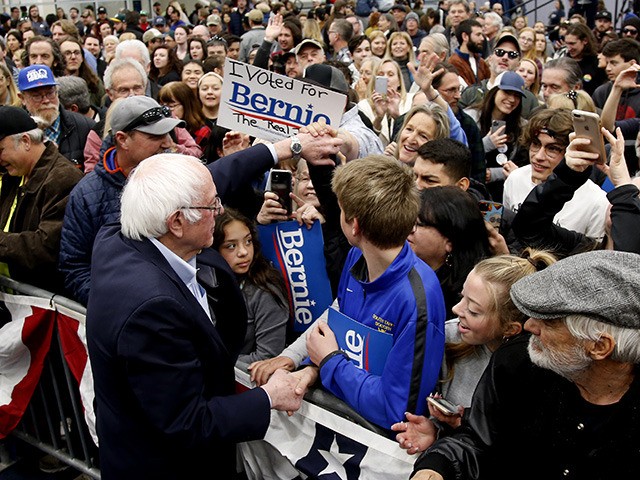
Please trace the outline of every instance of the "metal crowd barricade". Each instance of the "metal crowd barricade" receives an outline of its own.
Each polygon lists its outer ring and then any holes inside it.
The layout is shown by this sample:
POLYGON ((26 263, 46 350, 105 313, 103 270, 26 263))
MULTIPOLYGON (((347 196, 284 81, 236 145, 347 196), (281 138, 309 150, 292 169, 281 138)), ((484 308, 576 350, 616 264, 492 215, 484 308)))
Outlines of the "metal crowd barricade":
MULTIPOLYGON (((10 435, 44 452, 53 456, 77 470, 95 479, 100 479, 100 472, 97 466, 98 451, 90 435, 83 413, 83 409, 80 399, 78 385, 63 357, 58 331, 54 327, 51 345, 40 380, 29 405, 20 423, 10 435)), ((0 286, 6 291, 14 294, 48 299, 53 304, 59 305, 84 315, 87 311, 83 306, 69 299, 29 285, 20 283, 6 277, 0 276, 0 286)))
MULTIPOLYGON (((79 386, 64 357, 57 327, 53 329, 51 345, 45 360, 44 368, 38 384, 25 413, 20 422, 10 435, 45 453, 53 456, 63 463, 92 478, 101 479, 98 463, 98 449, 93 440, 85 419, 79 386)), ((352 425, 364 428, 382 438, 388 438, 388 432, 370 423, 345 403, 320 388, 312 388, 305 397, 305 401, 345 420, 352 425)), ((47 291, 0 276, 0 290, 16 295, 23 295, 47 300, 51 308, 57 311, 59 307, 78 313, 83 319, 87 310, 81 305, 67 298, 53 294, 47 291)), ((236 379, 242 384, 242 375, 248 377, 246 366, 240 365, 236 371, 236 379)))

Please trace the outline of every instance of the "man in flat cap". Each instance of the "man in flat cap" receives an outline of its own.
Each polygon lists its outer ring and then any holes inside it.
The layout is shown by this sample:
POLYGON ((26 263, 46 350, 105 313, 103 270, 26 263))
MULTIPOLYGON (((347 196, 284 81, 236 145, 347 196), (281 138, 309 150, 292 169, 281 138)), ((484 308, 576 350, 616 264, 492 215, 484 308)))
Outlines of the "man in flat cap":
POLYGON ((53 142, 45 140, 44 132, 25 109, 3 105, 0 109, 0 166, 3 172, 0 193, 0 222, 3 228, 0 232, 0 274, 54 292, 61 293, 62 278, 57 272, 57 265, 61 231, 65 208, 70 191, 82 177, 82 173, 60 153, 53 142))
POLYGON ((511 298, 518 309, 529 316, 524 329, 532 334, 514 338, 496 351, 475 392, 469 414, 462 426, 451 435, 442 437, 416 462, 413 480, 466 478, 485 479, 613 479, 636 478, 640 460, 640 379, 637 375, 640 357, 640 254, 604 250, 574 255, 517 282, 511 289, 511 298))

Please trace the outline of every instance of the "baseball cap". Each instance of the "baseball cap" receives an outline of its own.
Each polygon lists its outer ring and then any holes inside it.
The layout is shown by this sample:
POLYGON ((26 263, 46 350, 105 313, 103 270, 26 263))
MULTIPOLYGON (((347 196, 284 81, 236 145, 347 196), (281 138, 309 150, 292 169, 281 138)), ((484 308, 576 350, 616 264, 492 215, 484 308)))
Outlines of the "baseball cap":
POLYGON ((171 110, 167 107, 162 107, 152 98, 145 96, 132 96, 120 100, 115 106, 111 118, 111 129, 112 133, 120 131, 128 131, 135 130, 154 135, 163 135, 168 133, 177 126, 184 127, 185 122, 171 117, 171 110))
POLYGON ((19 71, 18 84, 18 88, 20 91, 24 91, 44 86, 53 86, 58 85, 50 68, 45 65, 32 65, 26 67, 19 71))
POLYGON ((158 30, 154 28, 151 28, 144 32, 142 39, 144 43, 148 43, 149 42, 153 39, 164 36, 165 35, 158 30))
POLYGON ((148 16, 148 12, 146 10, 142 10, 139 12, 140 16, 148 16))
POLYGON ((302 77, 305 79, 310 80, 314 83, 342 94, 347 94, 349 90, 349 87, 343 73, 338 69, 329 65, 323 64, 313 64, 305 68, 302 77))
POLYGON ((221 25, 221 19, 219 15, 215 14, 212 14, 207 17, 206 26, 213 25, 221 25))
POLYGON ((502 43, 508 42, 513 43, 516 47, 518 52, 521 53, 521 50, 519 42, 517 38, 513 35, 509 33, 505 33, 501 35, 500 35, 496 42, 494 49, 499 47, 502 43))
POLYGON ((299 44, 295 47, 294 52, 297 55, 303 47, 308 45, 312 45, 319 49, 323 50, 323 46, 317 41, 313 39, 309 38, 302 40, 300 44, 299 44))
POLYGON ((510 290, 510 295, 516 307, 522 312, 532 318, 547 320, 558 319, 575 314, 620 327, 636 329, 640 329, 640 317, 637 313, 640 309, 640 255, 621 251, 599 250, 573 255, 561 260, 541 271, 527 276, 515 283, 510 290))
POLYGON ((153 25, 156 26, 166 26, 166 23, 164 18, 162 17, 156 17, 153 21, 153 25))
POLYGON ((598 19, 604 19, 610 21, 612 21, 612 16, 611 12, 604 10, 603 10, 596 13, 595 17, 596 21, 598 19))
POLYGON ((11 106, 0 106, 0 141, 9 136, 29 131, 37 128, 37 124, 25 109, 11 106))
POLYGON ((106 8, 104 7, 99 7, 97 11, 98 14, 106 14, 107 12, 106 8))
POLYGON ((255 23, 264 21, 264 15, 262 11, 258 9, 253 9, 247 14, 247 18, 253 22, 255 23))
POLYGON ((500 74, 496 79, 496 84, 500 90, 517 92, 523 97, 525 93, 524 86, 524 79, 518 74, 511 71, 507 71, 500 74))

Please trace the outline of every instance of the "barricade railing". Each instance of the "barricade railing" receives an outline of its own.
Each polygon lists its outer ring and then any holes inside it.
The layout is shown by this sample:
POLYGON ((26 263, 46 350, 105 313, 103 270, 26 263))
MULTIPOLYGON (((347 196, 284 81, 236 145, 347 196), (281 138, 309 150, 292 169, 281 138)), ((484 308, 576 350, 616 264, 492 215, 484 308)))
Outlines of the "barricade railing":
MULTIPOLYGON (((50 347, 39 382, 22 419, 11 435, 46 453, 55 457, 62 462, 95 479, 100 479, 100 472, 96 465, 97 459, 97 449, 88 430, 79 396, 79 387, 63 357, 58 329, 54 327, 50 347)), ((9 278, 0 276, 0 285, 5 292, 39 298, 47 299, 55 311, 59 305, 84 317, 86 311, 83 306, 69 299, 35 287, 17 282, 9 278)))
MULTIPOLYGON (((58 328, 54 326, 51 343, 40 379, 24 415, 11 435, 70 466, 94 479, 100 479, 98 460, 98 448, 92 438, 81 399, 77 377, 71 371, 65 358, 58 328)), ((370 423, 345 403, 318 387, 310 390, 305 398, 303 411, 315 408, 322 413, 322 420, 315 420, 321 425, 326 417, 332 422, 342 422, 336 430, 370 448, 372 444, 377 444, 378 450, 386 453, 391 451, 392 461, 397 462, 396 475, 405 469, 409 474, 412 459, 399 449, 396 442, 389 438, 389 432, 370 423), (350 431, 360 432, 360 438, 355 434, 350 431)), ((56 311, 56 323, 62 314, 68 316, 70 312, 75 312, 74 318, 84 325, 85 307, 67 298, 0 276, 0 290, 18 296, 36 297, 41 303, 44 298, 50 309, 56 311)), ((239 382, 249 386, 244 378, 248 378, 245 367, 236 368, 236 377, 239 382)), ((278 421, 280 427, 296 429, 285 414, 278 421)), ((278 441, 272 441, 274 448, 279 449, 278 441)), ((281 454, 290 458, 285 450, 281 450, 281 454)))

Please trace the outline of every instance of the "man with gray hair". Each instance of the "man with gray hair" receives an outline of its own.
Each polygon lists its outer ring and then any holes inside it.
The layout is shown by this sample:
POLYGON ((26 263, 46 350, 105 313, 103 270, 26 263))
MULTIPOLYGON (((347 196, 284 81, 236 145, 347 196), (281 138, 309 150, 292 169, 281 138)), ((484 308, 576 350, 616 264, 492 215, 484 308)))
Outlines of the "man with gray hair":
POLYGON ((62 293, 62 278, 56 268, 60 243, 60 236, 65 208, 70 191, 82 177, 82 172, 64 157, 53 142, 44 141, 44 132, 25 109, 3 105, 0 109, 0 162, 3 172, 0 194, 0 221, 5 228, 0 233, 0 271, 14 279, 57 293, 62 293))
POLYGON ((485 42, 486 50, 483 56, 486 59, 492 52, 495 47, 496 41, 500 31, 503 27, 503 22, 501 16, 494 12, 488 12, 483 15, 484 20, 483 29, 483 33, 487 41, 485 42))
POLYGON ((354 62, 347 46, 353 35, 353 27, 346 19, 335 19, 330 25, 327 32, 329 43, 333 51, 333 59, 340 61, 346 65, 349 65, 354 62))
POLYGON ((640 321, 640 254, 602 250, 571 256, 541 271, 516 282, 509 292, 515 306, 529 318, 524 327, 531 335, 521 335, 506 342, 495 352, 476 389, 463 425, 452 434, 441 438, 416 462, 414 480, 438 480, 444 478, 539 479, 562 478, 598 480, 636 478, 640 458, 640 321))
MULTIPOLYGON (((141 40, 134 39, 122 41, 117 45, 115 55, 115 60, 127 58, 130 58, 138 62, 143 68, 145 72, 145 76, 148 76, 151 62, 148 48, 141 40)), ((157 100, 160 87, 155 81, 148 79, 146 86, 145 95, 157 100)))
POLYGON ((98 122, 104 117, 105 109, 91 104, 89 90, 86 81, 80 77, 72 76, 64 76, 58 78, 58 96, 61 104, 66 110, 78 113, 98 122))
MULTIPOLYGON (((197 277, 196 255, 212 245, 216 217, 224 211, 211 174, 196 157, 162 154, 148 158, 132 171, 123 190, 121 204, 121 224, 106 225, 99 233, 93 249, 92 279, 94 283, 87 312, 87 337, 96 394, 96 419, 100 448, 100 469, 104 480, 148 478, 198 478, 214 462, 218 478, 236 478, 235 442, 262 439, 270 423, 270 409, 293 412, 300 407, 303 391, 297 391, 298 377, 280 370, 264 386, 235 394, 234 365, 242 341, 235 343, 224 337, 230 324, 237 333, 236 340, 244 337, 242 296, 236 283, 233 298, 219 299, 223 302, 235 302, 236 311, 229 319, 218 316, 210 307, 205 290, 197 277)), ((218 254, 221 273, 225 261, 218 254)))

